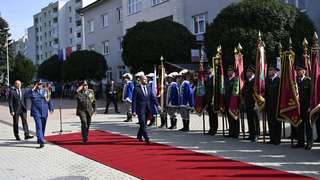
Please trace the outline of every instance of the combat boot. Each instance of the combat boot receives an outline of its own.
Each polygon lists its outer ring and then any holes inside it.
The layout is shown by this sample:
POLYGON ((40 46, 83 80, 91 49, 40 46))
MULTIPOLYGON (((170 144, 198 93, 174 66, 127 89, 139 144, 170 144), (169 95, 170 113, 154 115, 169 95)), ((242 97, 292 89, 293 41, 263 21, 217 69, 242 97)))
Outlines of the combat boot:
POLYGON ((183 119, 182 122, 183 120, 183 128, 179 129, 179 131, 184 131, 186 127, 186 120, 183 119))
POLYGON ((189 131, 189 126, 190 120, 185 120, 186 125, 184 131, 183 129, 184 132, 189 131))
POLYGON ((150 118, 150 123, 147 125, 148 127, 153 126, 155 126, 155 116, 152 116, 151 120, 150 118))
POLYGON ((177 127, 176 128, 177 119, 175 118, 170 118, 171 122, 171 126, 167 129, 176 129, 177 127))
POLYGON ((160 128, 164 128, 166 125, 167 117, 161 117, 161 125, 157 127, 160 128))

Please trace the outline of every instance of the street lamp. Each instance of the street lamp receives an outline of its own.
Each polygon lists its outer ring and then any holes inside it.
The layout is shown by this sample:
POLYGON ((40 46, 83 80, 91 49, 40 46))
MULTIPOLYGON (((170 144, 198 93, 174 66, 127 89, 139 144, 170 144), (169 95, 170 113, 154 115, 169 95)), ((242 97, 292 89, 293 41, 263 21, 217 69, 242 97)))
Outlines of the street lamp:
POLYGON ((200 60, 201 56, 200 58, 201 54, 201 49, 204 41, 202 40, 198 40, 196 41, 198 46, 199 52, 199 62, 200 60))

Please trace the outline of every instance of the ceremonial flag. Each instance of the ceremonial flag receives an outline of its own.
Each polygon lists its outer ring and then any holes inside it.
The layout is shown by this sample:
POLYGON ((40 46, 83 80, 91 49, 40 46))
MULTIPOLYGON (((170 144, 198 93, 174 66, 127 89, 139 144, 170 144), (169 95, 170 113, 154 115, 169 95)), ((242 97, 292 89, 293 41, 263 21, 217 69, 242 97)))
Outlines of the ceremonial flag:
POLYGON ((7 36, 5 42, 4 46, 6 47, 8 43, 7 42, 7 36))
POLYGON ((257 53, 256 65, 255 78, 253 90, 253 96, 257 104, 259 111, 263 110, 265 106, 265 97, 264 99, 265 91, 265 71, 266 73, 265 64, 265 54, 264 47, 260 42, 257 53))
POLYGON ((73 51, 72 47, 67 47, 67 54, 68 54, 67 56, 68 58, 73 51))
POLYGON ((277 69, 278 67, 281 71, 279 84, 278 97, 276 113, 276 119, 279 121, 285 121, 286 119, 280 115, 280 109, 281 99, 282 89, 284 82, 285 79, 284 79, 286 72, 286 67, 285 69, 286 62, 281 60, 281 57, 278 57, 277 59, 277 63, 281 62, 280 67, 280 69, 278 63, 277 65, 277 69))
POLYGON ((219 96, 220 88, 220 65, 220 54, 218 54, 215 59, 214 57, 212 62, 213 66, 213 73, 214 71, 213 78, 213 111, 216 113, 218 113, 220 109, 220 94, 219 96))
POLYGON ((320 70, 319 47, 316 46, 312 48, 311 59, 312 70, 311 73, 311 95, 310 110, 311 128, 315 124, 319 116, 320 112, 320 70))
MULTIPOLYGON (((154 69, 154 73, 152 85, 152 92, 154 95, 154 97, 157 97, 157 88, 156 73, 156 66, 154 69)), ((158 110, 155 104, 151 103, 153 104, 153 107, 151 107, 151 112, 152 110, 151 115, 153 116, 158 114, 158 110)))
POLYGON ((294 127, 298 127, 299 125, 302 121, 300 115, 300 109, 299 94, 297 82, 295 74, 294 65, 294 61, 295 55, 292 51, 289 51, 285 52, 282 58, 283 64, 283 71, 281 79, 283 79, 283 82, 282 87, 278 87, 282 90, 281 94, 280 107, 280 115, 290 122, 294 127))
POLYGON ((63 60, 63 50, 58 50, 58 61, 63 60))
POLYGON ((65 61, 67 59, 68 55, 68 48, 64 49, 63 50, 63 61, 65 61))
POLYGON ((195 94, 194 109, 198 116, 202 116, 204 112, 207 107, 206 102, 206 89, 204 83, 205 80, 204 79, 203 61, 203 58, 201 58, 199 68, 198 79, 197 84, 197 88, 195 94))
POLYGON ((224 115, 225 117, 226 113, 224 102, 224 74, 222 60, 222 56, 220 56, 220 72, 219 70, 220 74, 219 72, 220 78, 220 112, 223 117, 224 115))
POLYGON ((159 77, 158 94, 159 102, 161 109, 160 114, 166 114, 166 99, 165 94, 166 96, 165 89, 166 89, 165 82, 165 69, 163 65, 160 65, 159 68, 159 77))
POLYGON ((242 64, 243 59, 241 58, 243 58, 242 54, 238 54, 236 55, 235 56, 235 63, 236 73, 233 88, 230 102, 229 111, 230 115, 236 120, 238 120, 239 116, 239 97, 243 87, 243 80, 241 77, 241 76, 243 73, 243 62, 242 64))

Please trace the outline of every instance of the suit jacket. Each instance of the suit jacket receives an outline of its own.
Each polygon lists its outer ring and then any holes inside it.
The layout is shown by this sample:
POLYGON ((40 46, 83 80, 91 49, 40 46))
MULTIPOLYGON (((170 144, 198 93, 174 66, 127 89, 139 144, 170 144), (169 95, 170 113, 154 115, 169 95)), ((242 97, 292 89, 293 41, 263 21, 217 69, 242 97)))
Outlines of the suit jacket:
POLYGON ((76 90, 71 96, 72 101, 73 100, 77 100, 77 108, 76 115, 79 116, 86 116, 87 111, 88 113, 88 114, 92 116, 93 112, 97 112, 97 105, 93 90, 88 88, 87 95, 82 91, 77 92, 76 90))
POLYGON ((310 97, 311 99, 310 91, 311 79, 307 77, 305 77, 301 83, 298 83, 299 94, 300 100, 300 104, 301 110, 306 111, 310 108, 310 97))
POLYGON ((111 85, 108 85, 106 88, 105 93, 106 91, 106 98, 108 99, 112 96, 110 95, 114 95, 113 96, 115 99, 117 95, 117 91, 115 94, 114 91, 116 91, 116 88, 113 84, 113 89, 112 93, 111 90, 111 85), (110 93, 110 91, 112 94, 108 94, 110 93))
POLYGON ((225 93, 225 106, 229 107, 230 105, 231 98, 233 87, 235 77, 233 77, 230 81, 229 78, 226 78, 225 93))
POLYGON ((9 105, 10 113, 14 112, 14 113, 18 115, 19 114, 22 112, 27 112, 27 105, 25 97, 24 99, 25 91, 26 90, 21 89, 21 101, 18 92, 16 88, 12 88, 9 93, 9 105))
POLYGON ((244 86, 245 84, 245 106, 247 107, 251 107, 251 108, 255 106, 255 101, 253 97, 253 89, 255 78, 252 78, 250 82, 249 83, 249 79, 246 79, 244 86))
POLYGON ((152 92, 151 87, 147 85, 146 84, 147 96, 145 96, 141 86, 139 85, 133 89, 132 102, 132 112, 138 114, 142 114, 147 113, 147 110, 150 110, 151 104, 150 102, 152 101, 156 106, 159 106, 159 104, 156 99, 156 98, 152 92))
POLYGON ((34 117, 47 117, 48 115, 48 110, 51 111, 53 111, 53 106, 50 95, 47 89, 43 88, 39 94, 38 90, 32 91, 32 89, 27 92, 24 96, 26 98, 31 98, 31 116, 34 117))
POLYGON ((210 104, 212 104, 213 94, 213 74, 211 77, 206 79, 205 81, 206 93, 206 104, 212 105, 210 104))
POLYGON ((279 85, 280 81, 280 77, 278 76, 276 76, 273 81, 272 78, 268 78, 266 81, 265 93, 266 107, 267 108, 277 108, 278 99, 279 85))

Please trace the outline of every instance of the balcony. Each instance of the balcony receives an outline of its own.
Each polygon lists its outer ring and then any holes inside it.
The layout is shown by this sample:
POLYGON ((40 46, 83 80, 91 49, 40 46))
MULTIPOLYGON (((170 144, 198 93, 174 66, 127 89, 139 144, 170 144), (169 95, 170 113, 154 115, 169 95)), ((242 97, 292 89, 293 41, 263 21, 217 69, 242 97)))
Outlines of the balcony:
POLYGON ((58 23, 54 23, 52 27, 54 28, 58 27, 58 23))
POLYGON ((82 30, 82 26, 80 25, 81 26, 76 26, 75 31, 78 32, 76 31, 81 31, 82 30))
POLYGON ((38 55, 42 55, 42 50, 38 50, 37 53, 38 51, 38 55))
POLYGON ((56 12, 52 14, 52 17, 55 18, 57 17, 58 13, 59 12, 56 12))
POLYGON ((43 33, 39 32, 38 31, 37 36, 41 36, 42 34, 43 33))
POLYGON ((81 8, 81 1, 75 4, 75 9, 80 8, 81 8))
POLYGON ((54 33, 53 36, 53 38, 58 38, 58 33, 54 33))
POLYGON ((53 48, 56 49, 58 49, 59 45, 58 44, 54 44, 53 48))
POLYGON ((78 38, 76 38, 76 43, 78 43, 82 42, 82 38, 80 37, 78 38))
POLYGON ((42 45, 42 41, 38 41, 37 44, 38 46, 42 45))

